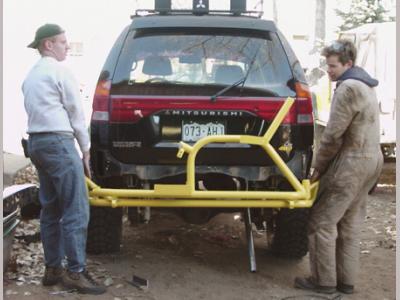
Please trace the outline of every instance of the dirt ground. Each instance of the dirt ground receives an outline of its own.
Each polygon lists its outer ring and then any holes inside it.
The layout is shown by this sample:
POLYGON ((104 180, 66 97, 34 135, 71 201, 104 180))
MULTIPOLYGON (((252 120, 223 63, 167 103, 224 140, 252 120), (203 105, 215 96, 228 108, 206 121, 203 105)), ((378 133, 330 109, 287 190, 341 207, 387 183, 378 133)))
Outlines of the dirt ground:
MULTIPOLYGON (((368 198, 368 213, 362 233, 361 252, 361 267, 355 292, 352 296, 337 294, 330 296, 313 295, 293 288, 293 277, 308 275, 308 256, 300 260, 279 259, 267 253, 265 235, 254 231, 257 263, 257 273, 250 273, 247 253, 244 225, 240 220, 235 220, 232 214, 219 215, 206 225, 188 225, 173 215, 164 212, 154 213, 150 224, 133 227, 125 220, 123 230, 123 247, 119 255, 108 255, 88 256, 88 269, 100 280, 106 282, 109 286, 106 294, 98 296, 80 295, 73 292, 64 292, 61 286, 46 288, 41 286, 40 279, 43 271, 41 247, 40 242, 27 244, 20 240, 15 240, 13 256, 9 270, 4 276, 4 299, 104 299, 125 300, 136 299, 167 300, 218 299, 222 300, 299 299, 395 299, 395 243, 396 237, 395 200, 395 162, 387 162, 376 192, 368 198), (142 291, 126 282, 131 279, 133 274, 147 279, 149 283, 148 289, 142 291), (27 263, 26 256, 30 257, 27 263)), ((37 226, 37 222, 32 224, 23 224, 20 226, 37 226)))

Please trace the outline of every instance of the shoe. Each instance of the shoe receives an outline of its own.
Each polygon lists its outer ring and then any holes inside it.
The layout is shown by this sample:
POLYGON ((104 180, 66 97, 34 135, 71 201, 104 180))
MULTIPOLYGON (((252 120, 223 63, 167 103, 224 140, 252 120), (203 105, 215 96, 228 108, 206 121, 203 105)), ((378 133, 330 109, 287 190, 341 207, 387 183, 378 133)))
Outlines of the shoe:
POLYGON ((51 286, 55 285, 61 281, 64 270, 62 267, 52 267, 46 266, 44 275, 42 279, 42 282, 43 286, 51 286))
POLYGON ((326 294, 331 294, 336 292, 336 287, 330 286, 322 286, 318 285, 313 282, 312 278, 302 278, 296 277, 295 280, 295 285, 294 283, 295 288, 306 290, 314 291, 314 292, 326 294))
POLYGON ((338 282, 337 286, 337 290, 342 293, 347 294, 353 294, 354 292, 354 285, 349 285, 342 283, 338 282))
POLYGON ((97 283, 91 277, 87 271, 79 272, 75 272, 67 271, 63 277, 62 282, 65 288, 70 289, 74 289, 83 294, 88 294, 97 295, 102 294, 106 292, 106 287, 97 283))

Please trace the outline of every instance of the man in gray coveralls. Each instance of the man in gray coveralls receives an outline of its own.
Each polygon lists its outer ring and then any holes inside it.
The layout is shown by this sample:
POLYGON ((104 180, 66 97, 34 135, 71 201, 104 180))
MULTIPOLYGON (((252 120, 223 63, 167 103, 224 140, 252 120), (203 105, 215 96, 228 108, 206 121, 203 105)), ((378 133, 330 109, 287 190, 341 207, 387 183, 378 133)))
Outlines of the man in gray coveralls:
POLYGON ((372 78, 361 68, 354 66, 356 58, 356 50, 352 42, 345 40, 338 40, 331 45, 323 49, 322 55, 326 57, 328 68, 328 75, 332 81, 337 81, 336 89, 333 97, 329 121, 321 139, 320 147, 313 165, 314 171, 311 177, 311 183, 320 179, 320 189, 315 203, 311 210, 308 233, 311 271, 311 278, 295 278, 295 287, 327 294, 333 293, 337 290, 347 294, 353 293, 359 261, 360 230, 366 215, 366 204, 368 192, 378 180, 383 164, 383 158, 380 148, 379 109, 374 87, 378 85, 378 81, 372 78))

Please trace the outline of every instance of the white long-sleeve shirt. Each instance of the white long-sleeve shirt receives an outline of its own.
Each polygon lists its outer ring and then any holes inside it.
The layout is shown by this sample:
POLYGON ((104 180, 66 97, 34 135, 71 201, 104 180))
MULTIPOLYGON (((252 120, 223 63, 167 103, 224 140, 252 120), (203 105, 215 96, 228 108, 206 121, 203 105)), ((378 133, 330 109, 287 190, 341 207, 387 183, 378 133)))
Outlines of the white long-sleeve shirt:
POLYGON ((77 81, 69 69, 52 57, 47 56, 41 58, 32 68, 23 82, 22 89, 24 96, 24 103, 28 118, 28 134, 44 132, 68 132, 73 134, 77 140, 82 152, 88 151, 90 147, 90 141, 88 132, 85 123, 85 119, 79 90, 79 86, 77 81))

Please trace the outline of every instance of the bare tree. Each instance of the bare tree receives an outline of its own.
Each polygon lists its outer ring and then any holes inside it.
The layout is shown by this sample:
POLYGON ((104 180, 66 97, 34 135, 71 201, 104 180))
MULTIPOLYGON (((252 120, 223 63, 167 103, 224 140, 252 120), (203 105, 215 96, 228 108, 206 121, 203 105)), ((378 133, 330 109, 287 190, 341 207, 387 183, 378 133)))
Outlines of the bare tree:
POLYGON ((326 0, 316 0, 315 17, 314 43, 314 48, 310 51, 310 55, 320 51, 321 47, 323 47, 323 46, 325 42, 326 30, 325 26, 326 18, 326 0))
POLYGON ((316 4, 315 23, 315 29, 314 44, 313 51, 318 51, 319 48, 324 44, 326 35, 326 0, 316 0, 316 4))

